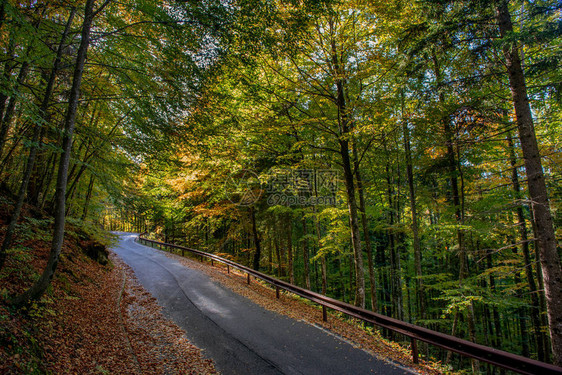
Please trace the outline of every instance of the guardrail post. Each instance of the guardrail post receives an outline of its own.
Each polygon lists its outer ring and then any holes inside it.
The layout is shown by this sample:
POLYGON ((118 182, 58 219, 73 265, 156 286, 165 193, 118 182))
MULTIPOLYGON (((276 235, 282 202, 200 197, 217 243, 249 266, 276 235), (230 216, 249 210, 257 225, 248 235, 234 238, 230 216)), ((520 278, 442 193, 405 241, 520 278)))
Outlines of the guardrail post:
POLYGON ((215 260, 211 259, 211 266, 214 266, 214 261, 215 260))
POLYGON ((183 258, 185 256, 184 251, 184 249, 181 249, 182 255, 183 258))
POLYGON ((326 322, 327 322, 327 309, 325 305, 322 305, 322 309, 323 321, 326 322))
POLYGON ((251 274, 247 273, 247 284, 250 284, 250 275, 251 274))
POLYGON ((230 267, 227 263, 227 272, 229 275, 230 271, 230 267))
POLYGON ((280 297, 280 289, 277 285, 276 287, 276 298, 279 299, 280 297))
POLYGON ((418 364, 419 363, 418 352, 417 340, 415 338, 411 338, 412 357, 413 362, 414 364, 418 364))

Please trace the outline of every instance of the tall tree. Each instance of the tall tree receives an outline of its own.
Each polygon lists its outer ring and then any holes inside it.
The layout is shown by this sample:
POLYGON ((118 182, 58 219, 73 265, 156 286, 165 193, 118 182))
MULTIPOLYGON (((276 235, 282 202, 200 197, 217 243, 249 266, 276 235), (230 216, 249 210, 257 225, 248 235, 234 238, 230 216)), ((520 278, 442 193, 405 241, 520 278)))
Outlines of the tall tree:
POLYGON ((84 9, 84 14, 81 33, 81 40, 75 61, 73 78, 67 110, 65 118, 63 142, 62 148, 63 154, 60 159, 58 171, 55 206, 55 219, 51 247, 47 264, 40 278, 26 291, 22 294, 16 297, 13 302, 17 305, 24 305, 30 301, 41 297, 49 285, 57 267, 64 238, 65 218, 65 202, 69 162, 71 157, 72 139, 74 131, 82 78, 86 61, 90 40, 93 19, 110 1, 106 1, 98 10, 94 11, 95 0, 87 0, 84 9))
POLYGON ((531 109, 519 49, 516 43, 511 40, 513 33, 513 26, 508 6, 508 1, 502 0, 496 3, 497 21, 499 26, 500 34, 503 39, 503 50, 512 98, 527 177, 527 182, 537 233, 537 242, 543 276, 552 349, 555 364, 562 365, 562 303, 562 270, 559 255, 557 249, 556 239, 539 147, 538 147, 531 109))

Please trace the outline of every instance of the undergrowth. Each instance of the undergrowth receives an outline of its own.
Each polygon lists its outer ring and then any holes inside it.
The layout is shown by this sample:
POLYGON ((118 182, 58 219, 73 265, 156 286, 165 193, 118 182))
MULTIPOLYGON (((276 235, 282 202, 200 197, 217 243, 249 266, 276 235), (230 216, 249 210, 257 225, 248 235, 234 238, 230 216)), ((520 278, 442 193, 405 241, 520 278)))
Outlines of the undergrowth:
MULTIPOLYGON (((93 224, 74 219, 67 219, 64 244, 59 265, 53 281, 58 286, 56 291, 51 285, 42 298, 19 310, 9 304, 10 299, 26 290, 38 278, 44 267, 48 256, 52 237, 53 219, 49 217, 39 217, 35 212, 33 216, 24 209, 24 214, 15 230, 13 244, 7 253, 6 262, 0 273, 0 374, 42 374, 46 373, 43 363, 44 349, 38 339, 38 327, 48 327, 51 321, 59 313, 53 307, 57 298, 74 298, 72 290, 74 283, 83 281, 86 277, 74 263, 78 258, 86 259, 86 255, 95 260, 87 251, 93 248, 98 252, 112 244, 116 238, 93 224)), ((6 215, 12 211, 10 202, 6 197, 0 196, 0 242, 3 238, 9 217, 6 215)))

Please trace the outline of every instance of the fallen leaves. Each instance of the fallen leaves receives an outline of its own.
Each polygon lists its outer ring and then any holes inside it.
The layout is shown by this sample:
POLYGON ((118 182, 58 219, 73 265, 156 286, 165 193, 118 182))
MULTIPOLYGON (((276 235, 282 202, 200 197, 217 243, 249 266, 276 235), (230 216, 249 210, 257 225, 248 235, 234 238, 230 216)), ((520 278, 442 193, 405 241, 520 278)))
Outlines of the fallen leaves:
MULTIPOLYGON (((201 351, 187 340, 183 331, 164 316, 156 300, 140 286, 133 273, 117 256, 111 255, 112 266, 102 266, 88 258, 76 249, 66 249, 64 259, 54 280, 52 292, 26 310, 13 310, 0 303, 0 374, 48 373, 61 374, 216 374, 212 360, 204 358, 201 351)), ((22 290, 20 285, 7 285, 9 292, 22 290)), ((34 252, 34 257, 46 256, 38 247, 34 252)), ((33 258, 33 264, 41 263, 33 258)))
POLYGON ((203 357, 200 350, 189 342, 180 328, 164 317, 157 302, 139 283, 129 267, 118 261, 119 267, 123 268, 126 279, 124 295, 120 306, 125 330, 130 343, 130 348, 136 358, 139 372, 143 374, 216 374, 212 361, 203 357))

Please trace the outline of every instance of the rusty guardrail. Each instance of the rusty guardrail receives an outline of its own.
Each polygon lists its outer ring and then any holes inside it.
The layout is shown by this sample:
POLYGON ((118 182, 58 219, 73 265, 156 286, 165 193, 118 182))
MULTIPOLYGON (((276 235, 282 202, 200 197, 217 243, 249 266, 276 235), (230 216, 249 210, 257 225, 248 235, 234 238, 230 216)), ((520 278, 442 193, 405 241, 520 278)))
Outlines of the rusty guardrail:
POLYGON ((425 342, 453 352, 523 374, 536 375, 558 374, 562 375, 562 367, 560 367, 475 343, 385 316, 320 294, 291 284, 216 255, 198 250, 186 247, 143 238, 148 233, 143 233, 138 236, 139 241, 162 247, 163 250, 170 248, 180 250, 183 256, 187 252, 206 258, 225 264, 229 273, 231 266, 247 274, 247 283, 250 283, 250 276, 260 279, 274 286, 278 299, 280 289, 288 291, 322 306, 324 322, 327 320, 327 307, 350 316, 376 325, 410 337, 412 345, 412 355, 414 363, 418 363, 417 340, 425 342))

